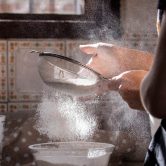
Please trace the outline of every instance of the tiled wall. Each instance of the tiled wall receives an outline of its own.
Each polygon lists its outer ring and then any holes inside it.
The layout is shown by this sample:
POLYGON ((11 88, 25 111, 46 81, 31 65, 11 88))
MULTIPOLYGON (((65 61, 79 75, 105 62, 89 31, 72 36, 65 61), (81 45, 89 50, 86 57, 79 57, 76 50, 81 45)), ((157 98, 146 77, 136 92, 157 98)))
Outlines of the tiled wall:
POLYGON ((141 0, 137 1, 131 0, 121 0, 121 21, 123 29, 124 34, 123 38, 123 42, 125 45, 130 47, 149 51, 153 53, 155 49, 157 36, 156 25, 157 5, 157 1, 155 0, 141 0))
POLYGON ((88 57, 84 58, 79 50, 79 45, 84 43, 88 43, 87 41, 75 40, 77 41, 71 40, 51 40, 47 39, 41 40, 0 40, 0 112, 4 112, 7 111, 12 112, 20 110, 31 110, 36 108, 37 104, 40 99, 42 92, 44 84, 38 73, 37 61, 38 63, 38 55, 29 53, 32 50, 45 51, 54 52, 74 58, 81 61, 85 63, 88 59, 88 57))

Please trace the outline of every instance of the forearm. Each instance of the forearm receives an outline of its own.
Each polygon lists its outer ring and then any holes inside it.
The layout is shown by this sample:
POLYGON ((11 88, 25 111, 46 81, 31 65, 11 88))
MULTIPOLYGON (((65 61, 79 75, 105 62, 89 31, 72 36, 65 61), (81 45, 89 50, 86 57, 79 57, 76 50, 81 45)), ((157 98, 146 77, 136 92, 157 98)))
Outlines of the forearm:
POLYGON ((128 70, 147 70, 147 72, 150 68, 152 64, 153 60, 153 55, 151 53, 144 51, 137 50, 133 49, 123 48, 124 47, 119 47, 119 48, 121 51, 122 56, 123 56, 125 57, 120 59, 124 61, 122 62, 126 68, 126 72, 128 70), (125 55, 131 56, 127 58, 126 58, 125 55))
POLYGON ((165 50, 166 42, 166 20, 165 15, 164 17, 160 34, 159 41, 156 54, 154 61, 154 62, 150 71, 146 78, 143 80, 141 88, 141 95, 143 104, 146 110, 152 114, 154 116, 160 118, 166 118, 166 48, 165 50))

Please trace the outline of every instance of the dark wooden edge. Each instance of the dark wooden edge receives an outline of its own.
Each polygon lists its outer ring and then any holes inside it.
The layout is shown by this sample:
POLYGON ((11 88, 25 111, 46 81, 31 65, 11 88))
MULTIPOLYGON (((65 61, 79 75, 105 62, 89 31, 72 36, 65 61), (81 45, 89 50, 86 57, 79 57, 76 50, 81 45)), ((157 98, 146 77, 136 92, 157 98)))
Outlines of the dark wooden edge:
POLYGON ((82 39, 90 39, 99 40, 103 39, 107 37, 107 33, 113 33, 110 35, 117 37, 120 33, 120 9, 120 0, 86 0, 86 6, 84 15, 70 15, 38 14, 0 14, 0 39, 19 38, 69 38, 73 39, 77 38, 82 39), (109 29, 104 32, 99 31, 105 26, 109 29), (116 17, 116 23, 113 22, 114 18, 112 17, 116 17))
POLYGON ((81 15, 68 15, 52 14, 19 14, 3 13, 5 14, 0 13, 0 19, 3 20, 85 20, 87 17, 87 19, 91 19, 94 17, 88 18, 85 14, 81 15))
POLYGON ((95 23, 91 22, 83 23, 77 23, 59 22, 45 22, 37 21, 33 22, 25 21, 17 22, 19 21, 3 22, 1 20, 0 25, 0 37, 1 39, 12 38, 72 38, 70 39, 79 38, 87 39, 89 35, 89 29, 91 29, 91 30, 95 28, 95 23))

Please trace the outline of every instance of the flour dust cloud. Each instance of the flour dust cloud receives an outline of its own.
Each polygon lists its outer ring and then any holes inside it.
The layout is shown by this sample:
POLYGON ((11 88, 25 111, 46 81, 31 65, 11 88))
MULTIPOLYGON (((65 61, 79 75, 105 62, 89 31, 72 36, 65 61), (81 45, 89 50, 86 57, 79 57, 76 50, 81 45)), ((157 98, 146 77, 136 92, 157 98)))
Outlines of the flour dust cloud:
POLYGON ((61 92, 57 92, 51 88, 50 88, 46 90, 41 103, 39 104, 37 113, 36 118, 37 122, 36 123, 36 129, 42 134, 46 134, 49 138, 51 140, 59 140, 63 141, 76 140, 86 140, 90 138, 94 133, 97 128, 97 119, 90 111, 86 110, 86 106, 76 98, 73 97, 62 93, 61 92))

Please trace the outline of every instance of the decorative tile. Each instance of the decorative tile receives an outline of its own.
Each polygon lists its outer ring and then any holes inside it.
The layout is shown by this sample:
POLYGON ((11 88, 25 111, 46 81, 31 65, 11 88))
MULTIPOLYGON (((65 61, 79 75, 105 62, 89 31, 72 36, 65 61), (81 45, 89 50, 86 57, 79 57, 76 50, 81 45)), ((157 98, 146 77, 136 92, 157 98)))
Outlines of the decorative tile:
POLYGON ((79 0, 76 4, 76 2, 72 0, 68 1, 64 1, 54 0, 53 1, 47 0, 42 0, 38 1, 34 1, 33 8, 33 13, 47 13, 47 14, 49 13, 54 14, 52 13, 61 14, 67 14, 65 15, 72 14, 77 15, 85 13, 84 12, 84 0, 79 0), (44 3, 45 5, 42 4, 44 3))
POLYGON ((0 41, 0 102, 4 102, 7 101, 7 42, 5 41, 0 41))
POLYGON ((31 50, 43 51, 61 53, 59 54, 64 54, 65 52, 65 46, 63 41, 55 40, 10 40, 12 41, 8 41, 8 71, 9 97, 9 101, 39 101, 39 100, 41 96, 42 89, 44 84, 39 75, 38 70, 38 65, 37 65, 39 57, 36 53, 30 53, 31 50))
POLYGON ((8 112, 17 112, 22 111, 26 112, 27 110, 27 112, 32 111, 36 111, 38 104, 39 103, 25 102, 23 103, 8 103, 8 112))
POLYGON ((6 113, 7 111, 7 104, 5 103, 0 103, 0 113, 6 113))
POLYGON ((156 32, 156 25, 155 27, 156 21, 156 8, 157 2, 156 0, 146 1, 144 3, 140 3, 140 1, 126 0, 128 1, 121 1, 121 10, 120 8, 121 16, 121 25, 123 28, 124 33, 128 32, 143 33, 141 32, 148 33, 156 32))
POLYGON ((79 45, 84 44, 92 43, 91 41, 77 40, 67 40, 66 43, 66 56, 77 60, 85 64, 87 63, 87 62, 90 58, 90 56, 88 56, 81 52, 79 48, 79 45))
POLYGON ((127 1, 121 1, 121 6, 120 10, 121 14, 121 25, 123 28, 123 43, 125 46, 133 48, 151 52, 154 53, 156 45, 157 36, 156 25, 155 27, 156 21, 156 11, 155 13, 156 8, 155 8, 157 1, 153 0, 152 0, 150 5, 148 1, 142 4, 142 3, 135 1, 129 0, 127 1), (137 8, 133 8, 133 6, 137 6, 137 8), (149 16, 151 16, 150 20, 149 16), (141 9, 139 10, 136 9, 141 9))
POLYGON ((127 34, 123 36, 124 40, 123 44, 127 47, 128 47, 141 50, 148 51, 152 53, 154 53, 155 50, 157 45, 157 35, 153 33, 146 35, 148 34, 141 34, 141 35, 134 33, 129 33, 131 34, 127 34))
POLYGON ((29 0, 19 1, 13 1, 7 0, 5 1, 0 1, 0 13, 29 13, 30 8, 29 5, 29 0))

